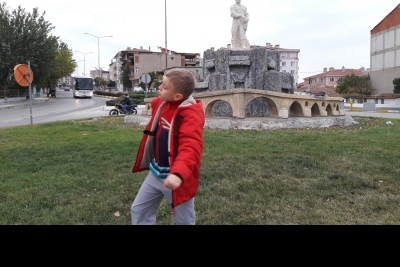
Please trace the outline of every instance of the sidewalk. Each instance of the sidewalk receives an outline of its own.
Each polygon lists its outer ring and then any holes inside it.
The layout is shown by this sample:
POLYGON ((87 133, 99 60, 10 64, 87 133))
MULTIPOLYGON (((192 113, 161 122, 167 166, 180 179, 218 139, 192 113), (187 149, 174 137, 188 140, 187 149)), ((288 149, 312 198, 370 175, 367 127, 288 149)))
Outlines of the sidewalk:
MULTIPOLYGON (((23 101, 19 101, 8 103, 0 103, 0 110, 16 108, 23 106, 29 106, 30 104, 29 100, 21 100, 23 101)), ((45 97, 40 97, 32 99, 32 105, 39 103, 42 103, 49 100, 49 98, 45 97)))

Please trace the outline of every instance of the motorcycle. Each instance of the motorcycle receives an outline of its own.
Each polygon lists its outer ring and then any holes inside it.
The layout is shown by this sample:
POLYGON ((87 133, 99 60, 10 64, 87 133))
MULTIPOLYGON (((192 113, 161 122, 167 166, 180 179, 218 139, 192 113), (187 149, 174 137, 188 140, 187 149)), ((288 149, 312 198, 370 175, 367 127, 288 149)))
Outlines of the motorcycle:
POLYGON ((109 115, 112 116, 116 116, 120 114, 124 114, 128 115, 137 114, 137 106, 138 105, 134 104, 127 108, 128 112, 126 114, 123 110, 122 105, 118 102, 117 102, 114 109, 110 110, 109 115))

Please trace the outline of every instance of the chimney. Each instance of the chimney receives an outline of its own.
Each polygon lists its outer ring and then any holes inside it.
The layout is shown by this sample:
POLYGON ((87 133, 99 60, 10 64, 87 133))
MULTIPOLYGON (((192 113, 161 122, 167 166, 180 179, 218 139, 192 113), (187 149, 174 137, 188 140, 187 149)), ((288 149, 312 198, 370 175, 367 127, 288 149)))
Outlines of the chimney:
POLYGON ((327 73, 327 68, 324 68, 323 71, 323 73, 327 73))
POLYGON ((270 43, 266 43, 266 49, 270 49, 271 48, 271 44, 270 43))
POLYGON ((342 72, 345 72, 345 68, 346 67, 342 66, 342 72))
POLYGON ((280 48, 280 45, 278 44, 274 46, 276 47, 274 48, 280 48))
POLYGON ((330 67, 329 70, 330 71, 334 71, 336 69, 334 67, 330 67))
POLYGON ((148 50, 151 51, 151 48, 150 45, 148 50))
POLYGON ((229 49, 231 49, 231 44, 228 44, 227 47, 229 49))
POLYGON ((131 50, 131 47, 127 47, 127 50, 131 50))
POLYGON ((143 48, 141 45, 140 47, 141 51, 143 48))

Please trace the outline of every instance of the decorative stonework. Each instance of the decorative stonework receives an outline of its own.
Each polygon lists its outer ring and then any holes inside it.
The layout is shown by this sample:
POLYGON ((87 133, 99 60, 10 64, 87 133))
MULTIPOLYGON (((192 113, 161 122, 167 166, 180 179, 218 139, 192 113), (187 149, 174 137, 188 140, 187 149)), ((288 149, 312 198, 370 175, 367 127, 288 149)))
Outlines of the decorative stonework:
POLYGON ((196 88, 196 92, 214 91, 221 90, 227 90, 237 88, 266 90, 275 92, 294 93, 294 76, 288 73, 280 73, 280 55, 278 51, 272 50, 268 50, 264 47, 256 47, 251 49, 227 49, 223 48, 216 51, 212 50, 208 50, 204 52, 204 74, 203 81, 198 83, 196 88), (208 82, 208 89, 206 86, 208 82))

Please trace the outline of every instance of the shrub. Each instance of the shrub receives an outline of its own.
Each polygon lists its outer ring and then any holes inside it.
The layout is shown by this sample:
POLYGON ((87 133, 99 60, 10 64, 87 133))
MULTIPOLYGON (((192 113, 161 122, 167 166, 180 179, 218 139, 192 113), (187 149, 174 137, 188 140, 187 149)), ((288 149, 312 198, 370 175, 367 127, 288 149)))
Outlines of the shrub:
POLYGON ((394 90, 393 92, 396 94, 400 94, 400 78, 396 78, 393 80, 394 90))

